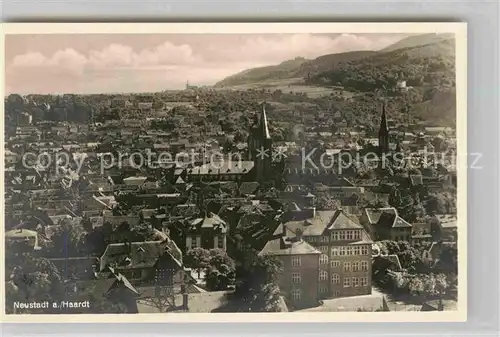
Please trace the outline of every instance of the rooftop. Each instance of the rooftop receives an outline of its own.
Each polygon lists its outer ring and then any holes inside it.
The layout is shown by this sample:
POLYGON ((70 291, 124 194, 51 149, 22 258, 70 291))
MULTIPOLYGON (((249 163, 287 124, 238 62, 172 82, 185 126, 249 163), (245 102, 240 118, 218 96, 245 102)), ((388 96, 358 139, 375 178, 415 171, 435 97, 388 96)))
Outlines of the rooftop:
POLYGON ((264 247, 258 255, 264 255, 268 254, 273 255, 295 255, 318 254, 322 253, 316 249, 312 246, 306 242, 302 240, 291 240, 285 237, 283 237, 268 241, 264 247))

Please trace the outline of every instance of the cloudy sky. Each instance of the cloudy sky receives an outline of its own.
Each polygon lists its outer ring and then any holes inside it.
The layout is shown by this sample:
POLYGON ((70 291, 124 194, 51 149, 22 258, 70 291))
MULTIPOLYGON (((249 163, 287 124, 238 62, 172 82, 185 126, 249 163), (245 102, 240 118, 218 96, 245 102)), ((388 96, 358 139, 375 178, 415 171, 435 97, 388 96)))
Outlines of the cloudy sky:
POLYGON ((299 56, 307 58, 313 58, 326 54, 360 50, 377 50, 396 42, 406 36, 399 34, 220 34, 167 34, 135 34, 119 35, 115 34, 61 35, 7 35, 5 41, 6 65, 6 93, 98 93, 121 92, 148 92, 182 88, 188 80, 193 85, 210 85, 230 75, 249 68, 275 64, 299 56))

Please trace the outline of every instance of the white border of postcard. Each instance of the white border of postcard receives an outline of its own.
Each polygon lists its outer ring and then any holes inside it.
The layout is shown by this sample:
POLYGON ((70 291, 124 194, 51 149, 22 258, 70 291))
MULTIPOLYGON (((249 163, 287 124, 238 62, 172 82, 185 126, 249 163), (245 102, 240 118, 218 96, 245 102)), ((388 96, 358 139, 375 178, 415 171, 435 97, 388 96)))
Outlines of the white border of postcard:
MULTIPOLYGON (((4 57, 5 35, 10 34, 154 34, 162 33, 177 34, 203 33, 232 34, 257 33, 442 33, 454 33, 456 44, 456 79, 458 166, 457 172, 458 180, 457 193, 458 225, 458 259, 459 263, 458 286, 458 302, 457 311, 407 312, 341 312, 281 313, 178 313, 150 314, 65 314, 45 315, 41 314, 23 315, 6 315, 4 303, 0 307, 0 322, 19 323, 40 323, 81 322, 104 323, 191 322, 462 322, 467 320, 467 158, 467 63, 467 23, 429 23, 423 22, 405 23, 265 23, 258 23, 5 23, 1 25, 2 66, 0 70, 5 77, 4 57)), ((4 170, 3 165, 0 177, 0 210, 4 212, 4 170)), ((4 252, 4 225, 0 229, 0 247, 4 252)), ((0 279, 4 280, 5 262, 2 257, 0 272, 0 279)), ((0 283, 0 298, 4 298, 5 290, 5 282, 0 283)), ((4 151, 0 151, 0 161, 4 161, 4 151)), ((0 118, 0 124, 3 130, 4 119, 0 118)), ((2 81, 1 88, 3 93, 5 82, 2 81)), ((3 147, 4 141, 2 132, 1 142, 3 147)))

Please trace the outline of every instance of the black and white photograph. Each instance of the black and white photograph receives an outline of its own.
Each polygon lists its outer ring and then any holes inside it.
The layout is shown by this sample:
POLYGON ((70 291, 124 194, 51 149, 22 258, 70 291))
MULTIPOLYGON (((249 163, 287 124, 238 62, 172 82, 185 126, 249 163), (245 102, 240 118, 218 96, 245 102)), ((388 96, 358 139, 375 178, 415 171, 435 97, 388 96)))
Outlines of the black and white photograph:
POLYGON ((266 320, 303 318, 348 321, 364 319, 422 321, 444 314, 466 315, 466 161, 480 163, 480 155, 466 154, 465 25, 456 23, 375 24, 225 24, 157 24, 153 30, 145 24, 40 24, 4 26, 4 129, 3 220, 3 319, 16 321, 81 319, 104 320, 107 314, 129 314, 120 321, 139 321, 151 316, 160 321, 188 320, 205 313, 214 321, 265 313, 266 320))

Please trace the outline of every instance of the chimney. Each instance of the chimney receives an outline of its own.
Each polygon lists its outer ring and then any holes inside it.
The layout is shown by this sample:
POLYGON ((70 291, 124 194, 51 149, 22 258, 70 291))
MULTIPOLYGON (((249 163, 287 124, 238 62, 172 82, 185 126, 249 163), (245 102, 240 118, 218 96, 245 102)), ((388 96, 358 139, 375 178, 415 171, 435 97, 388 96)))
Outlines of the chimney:
POLYGON ((296 237, 296 241, 301 241, 302 239, 303 230, 300 228, 298 228, 295 233, 296 237))
POLYGON ((188 309, 188 295, 187 293, 183 293, 183 299, 182 306, 183 310, 187 311, 188 309))

